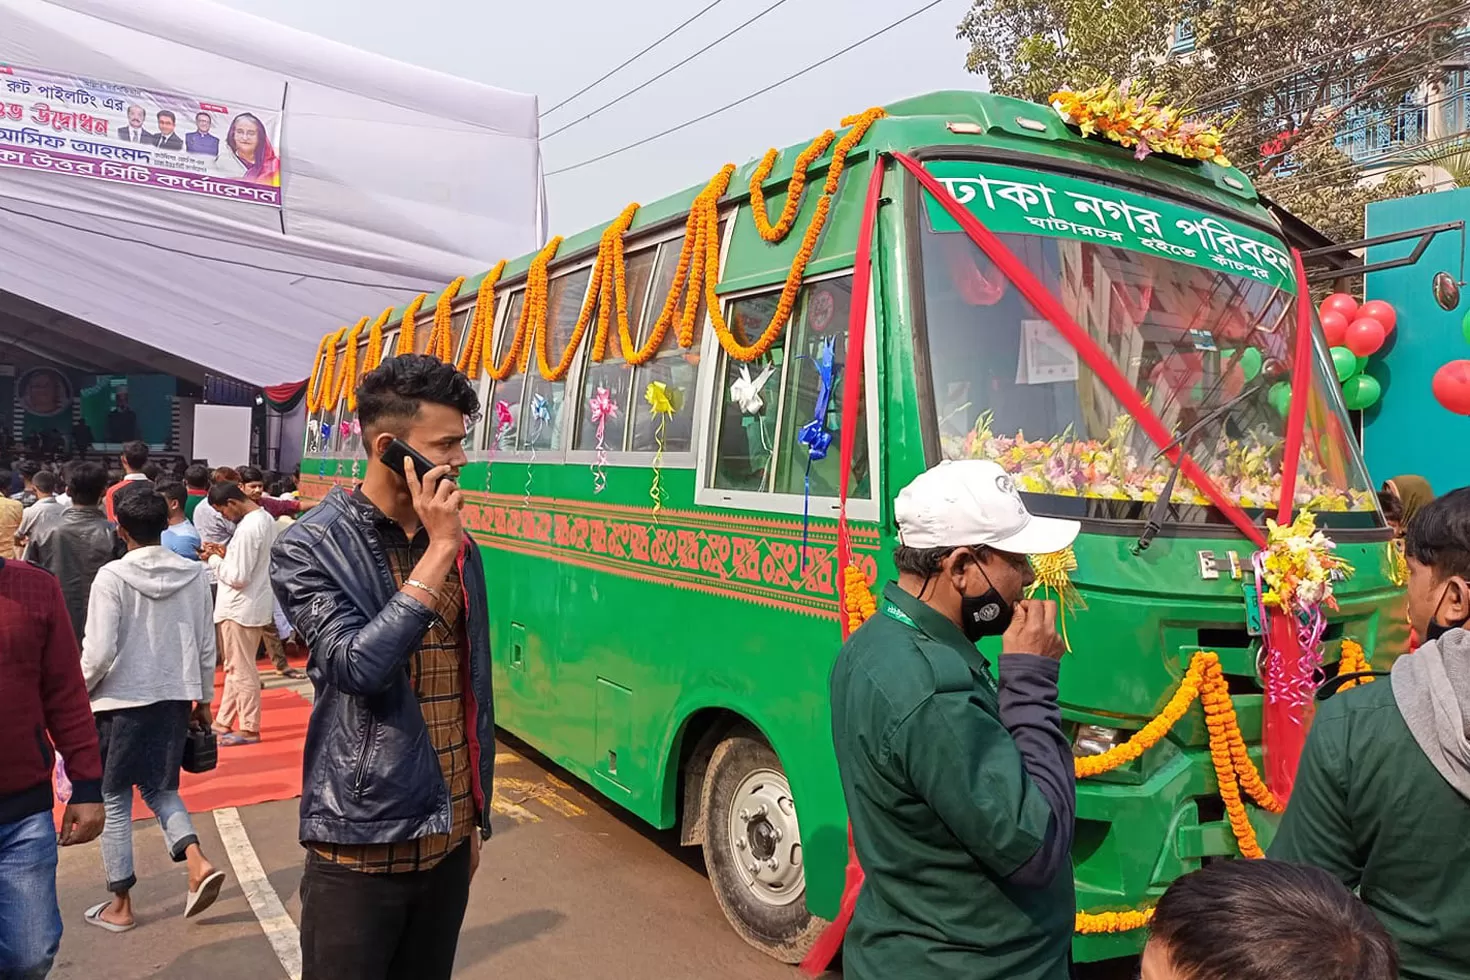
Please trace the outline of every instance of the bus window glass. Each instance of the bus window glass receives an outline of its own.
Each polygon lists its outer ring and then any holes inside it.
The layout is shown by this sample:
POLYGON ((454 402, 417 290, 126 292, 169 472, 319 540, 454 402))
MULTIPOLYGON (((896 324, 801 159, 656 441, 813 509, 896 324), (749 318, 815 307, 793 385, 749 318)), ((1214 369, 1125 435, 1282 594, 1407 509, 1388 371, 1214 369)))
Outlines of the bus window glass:
MULTIPOLYGON (((594 362, 590 357, 591 339, 583 340, 589 351, 578 406, 578 423, 573 449, 594 450, 597 445, 597 426, 591 417, 590 402, 599 388, 606 389, 618 412, 604 421, 604 445, 610 452, 623 450, 631 399, 633 367, 626 362, 617 320, 615 315, 610 325, 605 357, 602 362, 594 362)), ((649 248, 627 256, 625 264, 626 300, 630 332, 637 337, 642 320, 650 307, 649 289, 658 249, 649 248)))
MULTIPOLYGON (((491 384, 483 410, 481 450, 490 451, 504 450, 515 447, 517 434, 514 420, 518 419, 521 396, 524 390, 526 374, 513 365, 513 374, 505 380, 491 384), (499 408, 503 403, 509 411, 513 421, 508 425, 501 424, 499 408)), ((508 301, 502 301, 506 311, 501 315, 494 353, 494 362, 497 366, 502 363, 513 341, 524 300, 523 287, 511 295, 508 301)), ((530 370, 536 370, 533 352, 530 370)))
MULTIPOLYGON (((630 449, 640 452, 655 452, 658 448, 658 417, 653 414, 646 399, 646 391, 651 383, 662 382, 677 410, 664 424, 663 447, 665 452, 687 452, 691 448, 694 396, 701 355, 702 336, 708 308, 701 299, 695 318, 695 330, 691 347, 685 348, 680 345, 677 336, 677 324, 671 325, 653 359, 636 369, 633 394, 633 426, 630 449)), ((658 311, 654 310, 640 340, 646 343, 658 311)), ((665 254, 672 261, 677 260, 677 249, 665 248, 665 254)))
MULTIPOLYGON (((519 437, 515 445, 528 450, 533 443, 539 449, 556 449, 562 446, 561 415, 566 389, 565 381, 548 382, 541 376, 538 354, 533 350, 530 355, 524 403, 519 413, 512 409, 518 423, 519 437), (539 396, 545 399, 550 418, 520 424, 524 412, 539 396)), ((554 367, 567 348, 583 303, 591 272, 590 267, 553 277, 549 284, 547 307, 548 361, 554 367)))
MULTIPOLYGON (((1065 237, 1003 232, 1000 237, 1097 341, 1138 394, 1176 434, 1191 431, 1186 448, 1229 498, 1256 517, 1279 499, 1285 424, 1281 407, 1295 347, 1295 296, 1270 282, 1154 253, 1065 237)), ((925 219, 922 234, 925 333, 940 447, 945 458, 991 458, 1011 471, 1034 512, 1056 516, 1140 520, 1166 484, 1172 466, 1076 353, 962 232, 938 231, 925 219)), ((1323 350, 1316 351, 1308 391, 1308 420, 1296 499, 1330 527, 1375 527, 1378 509, 1323 350)), ((1171 522, 1220 524, 1226 519, 1187 478, 1180 477, 1171 496, 1171 522)))
MULTIPOLYGON (((849 276, 808 284, 800 293, 795 339, 786 348, 792 364, 786 375, 782 412, 783 424, 775 488, 778 493, 806 494, 808 474, 810 478, 809 493, 815 497, 837 497, 839 490, 839 433, 842 413, 842 369, 848 358, 847 341, 853 282, 849 276), (820 388, 818 360, 829 341, 833 349, 833 389, 822 425, 833 436, 826 457, 811 461, 808 446, 797 439, 800 429, 813 420, 820 388)), ((856 434, 849 494, 859 498, 869 497, 867 427, 860 423, 856 434)), ((864 398, 859 398, 859 419, 863 418, 864 398)))
MULTIPOLYGON (((761 491, 769 488, 778 427, 785 355, 784 347, 778 340, 764 355, 749 363, 734 362, 726 354, 720 357, 725 367, 716 394, 718 422, 715 430, 713 486, 719 489, 761 491), (759 391, 760 407, 752 412, 749 399, 744 406, 731 399, 730 385, 747 377, 754 383, 768 370, 766 380, 759 391)), ((776 311, 779 291, 737 299, 729 305, 727 319, 733 333, 747 342, 760 334, 776 311)))

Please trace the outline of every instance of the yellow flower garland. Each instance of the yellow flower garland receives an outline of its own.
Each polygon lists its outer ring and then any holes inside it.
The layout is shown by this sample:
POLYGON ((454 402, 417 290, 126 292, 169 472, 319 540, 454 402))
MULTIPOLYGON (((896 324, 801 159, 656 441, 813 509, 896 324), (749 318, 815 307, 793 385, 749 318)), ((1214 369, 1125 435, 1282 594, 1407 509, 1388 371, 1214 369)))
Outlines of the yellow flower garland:
MULTIPOLYGON (((1361 644, 1351 639, 1343 638, 1341 645, 1341 652, 1337 676, 1367 671, 1371 669, 1371 664, 1361 644)), ((1372 683, 1376 678, 1368 677, 1345 682, 1338 688, 1339 694, 1361 684, 1372 683)))
POLYGON ((707 235, 705 264, 709 272, 704 278, 706 303, 713 327, 727 354, 736 361, 749 362, 763 356, 782 333, 793 311, 797 295, 804 278, 805 270, 825 225, 848 153, 861 140, 873 123, 885 115, 881 108, 872 108, 861 114, 843 119, 841 124, 852 127, 836 144, 824 187, 790 270, 771 320, 754 343, 746 344, 736 337, 724 319, 716 293, 719 243, 716 235, 707 235))
POLYGON ((442 292, 436 303, 433 320, 433 327, 427 343, 425 353, 449 364, 453 355, 452 305, 467 277, 461 276, 453 280, 442 292))
POLYGON ((358 339, 361 332, 368 322, 368 317, 363 317, 346 335, 342 357, 342 366, 323 402, 323 408, 328 411, 336 411, 349 390, 355 388, 358 357, 357 353, 358 339))
POLYGON ((850 564, 843 571, 843 605, 847 618, 849 633, 855 631, 876 612, 876 604, 868 585, 866 575, 856 565, 850 564))
POLYGON ((368 340, 356 378, 347 395, 347 406, 349 411, 355 412, 357 407, 356 396, 357 381, 364 375, 376 369, 381 364, 383 345, 383 329, 393 312, 393 307, 389 306, 382 311, 369 329, 368 340))
POLYGON ((421 293, 412 300, 402 316, 399 334, 394 352, 395 356, 414 353, 416 320, 418 314, 427 297, 427 293, 421 293))
POLYGON ((538 336, 538 365, 542 375, 548 382, 564 379, 595 313, 598 318, 598 327, 594 343, 594 359, 599 360, 606 347, 606 335, 610 326, 612 310, 616 305, 621 327, 627 334, 626 283, 622 252, 622 237, 630 226, 639 207, 636 202, 627 206, 602 234, 592 272, 587 294, 567 346, 555 366, 549 363, 549 330, 543 329, 538 336))
POLYGON ((833 130, 826 130, 812 141, 796 158, 787 190, 787 197, 778 221, 772 226, 767 215, 763 184, 773 170, 779 151, 775 148, 769 149, 753 173, 749 185, 751 210, 759 234, 765 241, 775 243, 782 241, 790 233, 800 209, 809 166, 822 155, 835 139, 833 130))
MULTIPOLYGON (((328 332, 320 339, 312 371, 307 383, 306 398, 306 406, 309 414, 315 414, 320 408, 325 392, 326 382, 323 378, 323 369, 335 337, 340 336, 340 332, 328 332)), ((330 374, 330 367, 326 371, 330 374)))
POLYGON ((477 380, 483 367, 488 367, 492 360, 492 351, 490 342, 493 338, 495 311, 495 287, 508 264, 503 258, 485 275, 478 289, 475 306, 468 329, 469 335, 456 366, 457 370, 466 373, 470 379, 477 380))
POLYGON ((1116 912, 1090 913, 1076 912, 1074 931, 1083 934, 1114 933, 1132 931, 1146 926, 1153 918, 1154 908, 1149 908, 1116 912))

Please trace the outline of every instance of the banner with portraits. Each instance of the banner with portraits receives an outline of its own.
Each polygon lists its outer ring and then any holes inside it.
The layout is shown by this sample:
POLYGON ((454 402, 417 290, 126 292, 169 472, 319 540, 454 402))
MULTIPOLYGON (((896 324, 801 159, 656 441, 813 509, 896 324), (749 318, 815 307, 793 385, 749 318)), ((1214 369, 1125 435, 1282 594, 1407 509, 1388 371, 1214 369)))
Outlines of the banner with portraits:
POLYGON ((280 137, 282 109, 168 92, 37 69, 0 65, 0 166, 78 176, 277 207, 281 205, 280 137))

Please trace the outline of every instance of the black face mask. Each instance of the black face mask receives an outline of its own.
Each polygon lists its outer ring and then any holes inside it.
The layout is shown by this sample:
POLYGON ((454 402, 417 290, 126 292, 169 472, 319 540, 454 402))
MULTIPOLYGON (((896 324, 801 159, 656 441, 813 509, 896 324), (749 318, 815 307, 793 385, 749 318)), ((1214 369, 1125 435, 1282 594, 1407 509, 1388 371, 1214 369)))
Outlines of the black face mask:
POLYGON ((1470 619, 1462 619, 1455 622, 1442 625, 1437 622, 1438 611, 1450 587, 1447 583, 1445 591, 1438 602, 1425 631, 1425 641, 1436 641, 1450 631, 1457 628, 1464 628, 1470 619))
POLYGON ((961 610, 962 629, 967 639, 973 643, 984 637, 1003 634, 1009 626, 1013 616, 1013 607, 995 588, 986 574, 987 590, 976 596, 962 595, 961 610))

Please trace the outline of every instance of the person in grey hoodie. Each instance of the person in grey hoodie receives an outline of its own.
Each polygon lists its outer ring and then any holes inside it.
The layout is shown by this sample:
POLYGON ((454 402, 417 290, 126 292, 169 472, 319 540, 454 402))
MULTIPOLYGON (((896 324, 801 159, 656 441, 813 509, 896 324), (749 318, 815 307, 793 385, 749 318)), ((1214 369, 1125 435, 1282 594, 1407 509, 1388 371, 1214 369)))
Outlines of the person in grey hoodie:
POLYGON ((1291 799, 1269 853, 1271 858, 1321 867, 1357 890, 1398 944, 1403 980, 1441 980, 1470 977, 1470 695, 1470 527, 1470 489, 1455 490, 1422 508, 1407 527, 1408 603, 1412 626, 1426 640, 1413 654, 1399 657, 1388 674, 1321 702, 1307 740, 1291 799))
POLYGON ((115 505, 120 534, 128 549, 122 558, 102 566, 92 585, 82 649, 82 668, 96 721, 103 762, 102 788, 106 819, 100 848, 111 899, 88 908, 84 921, 111 932, 125 932, 136 926, 129 895, 133 886, 132 813, 134 785, 158 820, 172 858, 189 866, 184 915, 191 918, 212 905, 226 877, 204 857, 186 808, 177 791, 184 744, 191 724, 208 730, 217 652, 211 601, 204 567, 159 545, 168 521, 168 505, 160 494, 150 491, 126 495, 115 505))

